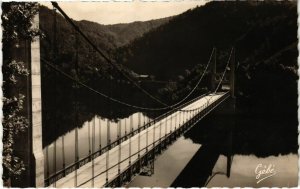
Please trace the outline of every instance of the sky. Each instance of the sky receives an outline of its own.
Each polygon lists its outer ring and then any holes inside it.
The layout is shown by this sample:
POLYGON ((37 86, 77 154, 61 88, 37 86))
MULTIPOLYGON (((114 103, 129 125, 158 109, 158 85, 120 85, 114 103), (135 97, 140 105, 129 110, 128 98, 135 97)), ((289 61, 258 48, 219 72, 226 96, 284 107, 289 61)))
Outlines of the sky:
MULTIPOLYGON (((157 1, 149 0, 131 0, 115 1, 106 0, 99 2, 57 2, 60 6, 72 19, 77 20, 87 20, 107 25, 108 24, 124 23, 128 23, 136 21, 144 21, 154 19, 162 18, 170 16, 177 15, 184 12, 189 9, 199 6, 203 5, 209 0, 155 0, 157 1)), ((46 5, 47 7, 52 8, 51 2, 41 2, 42 5, 46 5)))

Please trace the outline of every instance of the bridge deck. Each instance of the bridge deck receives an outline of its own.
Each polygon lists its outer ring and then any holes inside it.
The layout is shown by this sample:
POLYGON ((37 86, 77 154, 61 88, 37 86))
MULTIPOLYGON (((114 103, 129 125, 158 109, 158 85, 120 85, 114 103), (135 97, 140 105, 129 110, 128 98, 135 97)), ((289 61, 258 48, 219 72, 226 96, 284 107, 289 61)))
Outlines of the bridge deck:
MULTIPOLYGON (((126 169, 127 169, 130 164, 138 159, 138 157, 143 155, 155 146, 159 144, 160 139, 164 139, 167 135, 171 133, 176 129, 184 125, 188 120, 199 112, 194 111, 192 112, 184 112, 176 111, 170 115, 128 139, 123 142, 119 145, 114 147, 105 153, 94 159, 93 162, 90 162, 77 169, 77 179, 75 171, 67 175, 49 186, 52 187, 101 187, 105 185, 107 180, 109 181, 115 178, 118 174, 119 170, 121 172, 126 169), (78 185, 75 185, 76 181, 78 185)), ((226 93, 221 92, 220 93, 207 95, 192 103, 183 108, 185 110, 189 110, 197 108, 201 111, 207 107, 207 105, 211 104, 220 98, 226 93)))

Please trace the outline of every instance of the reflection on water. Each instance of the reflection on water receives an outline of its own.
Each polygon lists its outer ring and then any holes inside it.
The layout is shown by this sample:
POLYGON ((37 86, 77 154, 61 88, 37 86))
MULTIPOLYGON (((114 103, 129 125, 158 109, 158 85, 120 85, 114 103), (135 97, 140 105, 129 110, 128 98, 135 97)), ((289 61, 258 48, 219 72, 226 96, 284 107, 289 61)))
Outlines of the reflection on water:
MULTIPOLYGON (((127 186, 136 187, 166 187, 170 186, 175 187, 199 187, 207 185, 208 187, 215 186, 250 186, 254 187, 267 186, 296 186, 297 170, 296 172, 298 156, 295 154, 298 148, 297 141, 297 117, 269 116, 268 115, 258 116, 233 113, 234 106, 232 100, 228 100, 202 120, 195 126, 181 137, 157 158, 154 165, 154 174, 150 177, 138 176, 127 186), (279 174, 258 184, 256 184, 254 169, 259 162, 268 164, 273 162, 279 174), (228 166, 227 161, 227 157, 233 157, 229 179, 226 175, 228 166), (213 177, 214 173, 218 173, 213 177)), ((116 140, 118 132, 123 136, 130 131, 130 124, 135 129, 143 123, 147 123, 151 119, 144 114, 140 113, 135 113, 130 116, 121 116, 112 120, 89 114, 81 126, 78 127, 79 151, 79 158, 87 156, 92 151, 93 137, 94 139, 95 151, 106 145, 109 138, 112 142, 116 140), (110 125, 110 135, 108 136, 107 125, 110 125), (91 119, 87 118, 90 116, 94 117, 91 119)), ((65 166, 74 163, 75 159, 75 129, 73 128, 63 136, 59 136, 55 143, 52 143, 44 150, 46 161, 45 169, 48 167, 49 175, 56 171, 61 170, 65 161, 65 166), (52 164, 56 158, 56 165, 52 164), (53 151, 56 144, 56 152, 53 151)), ((89 112, 84 109, 78 112, 89 112)), ((118 112, 115 114, 122 114, 118 112)))
POLYGON ((229 100, 218 108, 181 137, 161 155, 157 157, 154 166, 154 173, 151 177, 137 176, 128 187, 197 187, 204 187, 207 183, 207 187, 244 187, 242 186, 255 187, 269 186, 288 187, 297 186, 298 170, 297 139, 297 117, 292 116, 287 118, 276 116, 271 117, 267 115, 263 116, 250 116, 243 114, 233 114, 232 100, 229 100), (267 165, 273 164, 277 172, 276 175, 257 184, 255 177, 255 167, 260 163, 267 165), (231 166, 228 164, 227 157, 232 158, 231 166), (226 177, 229 172, 231 177, 226 177), (227 173, 228 167, 230 168, 227 173))
MULTIPOLYGON (((144 114, 139 112, 133 114, 126 118, 116 120, 112 120, 105 118, 95 116, 92 120, 84 122, 83 126, 78 129, 78 153, 79 159, 86 157, 91 153, 99 150, 106 146, 110 142, 116 141, 118 137, 118 133, 120 133, 120 137, 124 136, 132 130, 134 130, 143 125, 153 120, 144 114)), ((54 142, 44 148, 45 166, 45 173, 50 175, 60 170, 69 165, 73 164, 75 161, 75 151, 76 147, 75 142, 76 136, 75 138, 76 129, 73 130, 61 136, 54 142)))
POLYGON ((193 155, 200 149, 201 145, 194 143, 189 139, 187 139, 181 136, 165 151, 159 156, 157 158, 154 163, 154 174, 150 176, 138 176, 130 183, 125 187, 161 187, 165 188, 170 186, 175 179, 179 174, 181 170, 185 167, 190 160, 193 155))

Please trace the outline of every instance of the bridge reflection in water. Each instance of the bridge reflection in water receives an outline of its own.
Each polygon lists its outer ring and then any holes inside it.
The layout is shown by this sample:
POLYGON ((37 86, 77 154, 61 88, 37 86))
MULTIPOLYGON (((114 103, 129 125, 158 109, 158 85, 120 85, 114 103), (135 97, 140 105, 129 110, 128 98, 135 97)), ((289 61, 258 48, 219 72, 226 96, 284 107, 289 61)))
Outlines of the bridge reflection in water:
POLYGON ((131 128, 131 132, 107 146, 83 159, 69 166, 46 179, 46 185, 53 187, 91 187, 95 186, 99 187, 104 186, 121 186, 132 179, 135 174, 146 174, 153 169, 152 165, 156 154, 157 154, 175 139, 194 125, 222 102, 229 96, 229 92, 219 92, 201 96, 187 103, 182 105, 181 110, 174 110, 166 113, 143 126, 135 130, 131 128))
MULTIPOLYGON (((90 120, 85 121, 82 127, 78 129, 78 141, 80 141, 80 145, 78 147, 78 153, 79 159, 81 159, 91 155, 92 149, 92 143, 94 143, 94 151, 99 151, 104 147, 108 145, 108 139, 114 142, 118 140, 119 134, 121 138, 127 136, 127 134, 131 132, 131 123, 133 130, 137 130, 139 126, 148 124, 152 119, 141 112, 137 112, 129 116, 129 117, 117 120, 113 120, 96 116, 90 120), (107 128, 108 122, 110 126, 109 133, 107 128)), ((54 141, 43 149, 44 153, 45 165, 45 173, 49 175, 54 175, 58 171, 62 170, 71 165, 75 162, 75 145, 74 140, 76 132, 75 127, 73 130, 59 137, 54 141), (54 169, 54 163, 56 167, 54 169)))

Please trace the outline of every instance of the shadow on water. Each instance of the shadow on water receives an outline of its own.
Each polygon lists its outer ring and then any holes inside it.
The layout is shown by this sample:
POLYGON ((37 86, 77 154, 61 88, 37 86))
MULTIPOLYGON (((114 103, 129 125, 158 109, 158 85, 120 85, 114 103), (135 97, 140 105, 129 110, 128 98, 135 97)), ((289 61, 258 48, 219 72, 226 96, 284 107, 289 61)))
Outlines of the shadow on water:
MULTIPOLYGON (((190 139, 195 143, 203 145, 195 154, 190 161, 173 182, 171 187, 201 187, 205 186, 208 179, 212 174, 213 169, 220 155, 225 155, 229 161, 235 155, 255 155, 255 157, 262 158, 273 156, 284 155, 292 153, 296 154, 298 149, 297 136, 297 116, 295 115, 259 115, 249 115, 238 108, 238 103, 236 103, 236 110, 234 112, 233 99, 229 99, 208 116, 202 120, 193 128, 188 132, 183 135, 187 138, 190 139)), ((230 171, 225 170, 223 174, 230 173, 230 171)), ((230 163, 226 165, 230 166, 230 163)))
POLYGON ((183 172, 182 171, 176 180, 172 183, 171 187, 185 187, 200 186, 204 186, 207 179, 211 174, 214 166, 219 157, 220 153, 213 145, 203 145, 196 153, 190 161, 186 166, 183 172), (193 170, 194 171, 189 171, 189 170, 193 170))

